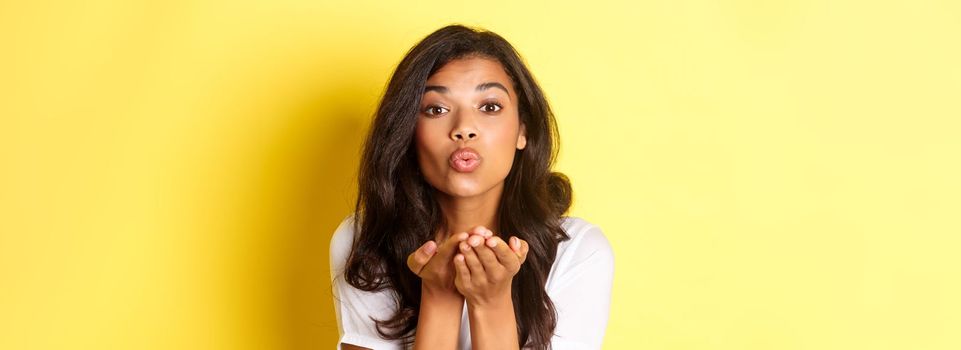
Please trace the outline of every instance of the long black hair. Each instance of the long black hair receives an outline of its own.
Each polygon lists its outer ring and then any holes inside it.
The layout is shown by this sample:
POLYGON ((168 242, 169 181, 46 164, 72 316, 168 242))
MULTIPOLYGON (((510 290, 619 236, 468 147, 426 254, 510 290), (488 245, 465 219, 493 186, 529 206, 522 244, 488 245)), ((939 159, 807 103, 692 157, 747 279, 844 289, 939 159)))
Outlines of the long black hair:
POLYGON ((386 288, 394 291, 398 308, 391 318, 376 321, 378 332, 386 339, 400 339, 406 344, 412 343, 415 335, 421 298, 421 281, 406 265, 406 258, 447 223, 433 194, 437 191, 425 181, 420 172, 413 138, 421 99, 428 78, 450 60, 476 55, 498 61, 511 79, 519 98, 519 116, 526 129, 527 144, 525 149, 516 151, 511 169, 506 179, 497 214, 498 227, 490 228, 504 239, 511 234, 527 241, 530 249, 526 261, 512 281, 512 296, 521 347, 548 348, 557 321, 556 310, 544 287, 556 255, 558 243, 569 238, 561 226, 561 218, 571 205, 572 191, 567 176, 551 170, 556 158, 559 142, 553 113, 543 93, 517 52, 504 38, 492 32, 458 25, 448 25, 430 34, 408 51, 393 73, 378 107, 365 143, 359 171, 359 191, 355 209, 354 231, 358 233, 346 264, 345 277, 348 283, 363 291, 379 291, 386 288))

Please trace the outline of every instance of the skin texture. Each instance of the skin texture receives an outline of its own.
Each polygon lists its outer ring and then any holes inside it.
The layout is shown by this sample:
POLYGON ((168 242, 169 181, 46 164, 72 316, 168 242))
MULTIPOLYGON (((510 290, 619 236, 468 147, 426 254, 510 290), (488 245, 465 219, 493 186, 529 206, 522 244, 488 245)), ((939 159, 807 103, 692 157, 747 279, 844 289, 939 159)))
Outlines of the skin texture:
MULTIPOLYGON (((415 349, 451 349, 456 347, 463 301, 467 301, 470 320, 472 345, 476 349, 517 349, 517 331, 511 297, 511 280, 526 256, 522 248, 527 243, 515 238, 515 251, 486 227, 496 227, 496 214, 505 179, 512 168, 515 153, 525 148, 527 142, 524 127, 519 118, 517 96, 511 80, 499 62, 482 57, 468 57, 450 61, 429 77, 421 103, 420 114, 414 135, 420 169, 427 182, 436 189, 437 198, 448 225, 437 234, 438 242, 451 242, 446 237, 457 237, 456 253, 438 249, 437 254, 429 259, 421 273, 444 265, 444 276, 451 276, 450 284, 432 279, 433 271, 423 283, 422 304, 415 349), (449 164, 450 155, 460 147, 470 147, 477 151, 481 160, 477 170, 467 173, 456 172, 449 164), (462 240, 463 232, 470 233, 469 238, 462 240), (435 259, 443 262, 434 264, 435 259)), ((421 248, 430 250, 431 241, 421 248)))
POLYGON ((432 241, 427 242, 408 257, 408 267, 424 279, 422 283, 423 293, 418 334, 415 340, 415 349, 448 349, 456 347, 460 324, 461 308, 465 297, 468 303, 468 311, 472 326, 471 333, 473 349, 504 349, 517 348, 518 343, 511 296, 511 280, 525 260, 529 248, 526 242, 513 236, 509 244, 494 235, 492 231, 482 226, 478 226, 466 233, 453 235, 439 247, 432 241), (457 292, 438 291, 438 285, 442 286, 449 282, 435 279, 450 272, 450 258, 453 254, 453 283, 457 292))
MULTIPOLYGON (((409 256, 407 262, 409 268, 422 279, 422 306, 415 349, 451 349, 456 347, 460 324, 460 315, 464 294, 468 296, 469 317, 477 330, 472 329, 472 342, 474 348, 517 348, 516 323, 503 321, 507 316, 513 321, 513 307, 507 308, 510 302, 510 278, 515 274, 526 258, 528 246, 524 240, 513 237, 506 243, 483 226, 477 226, 469 231, 450 236, 439 246, 433 241, 428 241, 409 256), (484 256, 481 266, 467 267, 467 256, 484 256), (497 339, 498 343, 487 344, 486 339, 497 339), (457 292, 451 292, 448 288, 453 288, 457 292)), ((369 349, 350 344, 342 344, 344 350, 356 350, 369 349)))
POLYGON ((513 276, 517 273, 527 254, 527 243, 515 237, 510 238, 510 247, 498 237, 494 236, 484 239, 473 234, 468 240, 459 244, 460 253, 455 256, 454 261, 456 271, 455 282, 457 289, 467 300, 471 329, 472 348, 481 349, 518 349, 517 329, 511 295, 511 284, 513 276))
POLYGON ((428 90, 423 94, 414 137, 419 165, 424 178, 436 191, 438 200, 448 225, 438 236, 468 231, 477 226, 496 227, 495 218, 505 179, 511 169, 516 151, 526 148, 526 133, 518 115, 517 97, 511 80, 498 61, 479 57, 469 57, 450 61, 430 76, 426 83, 428 90), (458 173, 449 164, 450 155, 460 147, 470 147, 477 151, 481 159, 479 167, 471 173, 458 173), (486 83, 496 83, 505 88, 494 87, 478 90, 478 86, 486 83), (431 90, 430 87, 442 87, 443 91, 431 90))
MULTIPOLYGON (((471 323, 471 341, 474 349, 518 349, 518 336, 511 295, 511 280, 527 257, 528 243, 513 236, 506 243, 487 227, 497 227, 496 215, 505 180, 512 167, 515 153, 524 149, 527 143, 524 125, 520 122, 517 97, 511 79, 497 60, 473 56, 450 61, 430 76, 420 106, 414 138, 420 169, 426 181, 437 190, 436 197, 447 223, 435 235, 435 240, 429 241, 410 254, 407 262, 409 269, 422 278, 422 297, 414 349, 456 349, 463 305, 466 299, 471 323), (481 160, 477 169, 469 173, 456 172, 449 164, 450 155, 461 147, 470 147, 477 151, 481 160)), ((346 343, 344 349, 364 349, 346 343)))

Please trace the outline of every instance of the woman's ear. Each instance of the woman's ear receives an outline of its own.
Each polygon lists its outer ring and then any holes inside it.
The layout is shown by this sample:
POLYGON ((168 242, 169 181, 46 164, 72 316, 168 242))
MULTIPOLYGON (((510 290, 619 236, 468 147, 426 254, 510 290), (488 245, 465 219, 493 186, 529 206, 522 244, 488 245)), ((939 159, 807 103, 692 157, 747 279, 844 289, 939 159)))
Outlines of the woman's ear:
POLYGON ((524 124, 522 122, 520 126, 520 131, 518 137, 516 149, 521 150, 525 148, 527 143, 526 133, 526 129, 524 124))

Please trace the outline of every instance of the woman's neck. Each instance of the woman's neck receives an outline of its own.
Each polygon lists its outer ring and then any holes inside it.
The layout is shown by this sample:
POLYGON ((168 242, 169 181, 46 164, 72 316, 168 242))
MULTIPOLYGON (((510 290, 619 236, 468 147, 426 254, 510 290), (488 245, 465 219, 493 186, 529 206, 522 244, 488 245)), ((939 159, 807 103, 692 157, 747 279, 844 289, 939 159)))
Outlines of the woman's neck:
POLYGON ((442 227, 438 234, 438 242, 455 233, 466 232, 477 226, 483 226, 493 231, 497 226, 497 212, 503 188, 502 184, 486 192, 472 197, 453 197, 439 192, 437 199, 446 222, 446 227, 442 227))

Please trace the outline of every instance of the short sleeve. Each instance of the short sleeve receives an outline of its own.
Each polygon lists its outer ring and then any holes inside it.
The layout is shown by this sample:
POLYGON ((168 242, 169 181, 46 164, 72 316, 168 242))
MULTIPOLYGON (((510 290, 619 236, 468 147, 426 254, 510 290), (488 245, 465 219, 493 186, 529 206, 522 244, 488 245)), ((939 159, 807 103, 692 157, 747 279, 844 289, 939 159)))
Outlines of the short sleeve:
POLYGON ((558 314, 557 324, 551 346, 556 350, 575 349, 600 349, 602 344, 609 316, 614 267, 614 259, 612 247, 600 228, 587 223, 572 241, 555 271, 557 276, 550 281, 548 292, 554 304, 558 314))
POLYGON ((371 317, 378 319, 385 319, 393 314, 395 302, 390 294, 385 290, 377 292, 369 292, 357 289, 346 282, 343 271, 353 243, 353 215, 343 220, 333 235, 330 245, 330 262, 333 294, 334 298, 333 302, 337 319, 339 334, 337 349, 341 349, 341 345, 346 343, 377 350, 384 349, 403 349, 398 341, 390 340, 381 338, 371 317))

